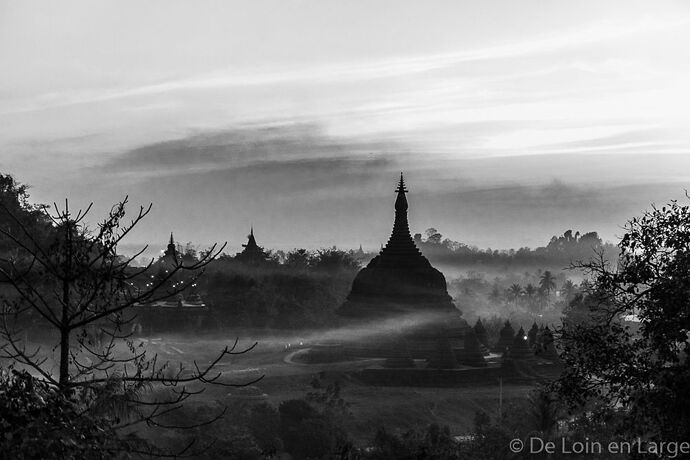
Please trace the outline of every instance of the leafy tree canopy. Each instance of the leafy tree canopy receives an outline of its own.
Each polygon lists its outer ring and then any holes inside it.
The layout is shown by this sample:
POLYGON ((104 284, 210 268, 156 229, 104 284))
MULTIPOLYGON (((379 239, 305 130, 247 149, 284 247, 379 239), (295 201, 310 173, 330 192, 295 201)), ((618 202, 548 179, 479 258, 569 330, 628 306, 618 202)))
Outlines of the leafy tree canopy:
POLYGON ((665 207, 653 209, 629 221, 620 244, 620 260, 615 268, 602 259, 582 265, 592 279, 587 296, 572 299, 561 335, 562 357, 566 365, 566 371, 556 384, 558 391, 573 404, 596 405, 602 412, 616 410, 624 415, 619 428, 623 431, 663 439, 687 439, 690 435, 690 401, 687 397, 687 389, 690 384, 690 367, 688 359, 690 322, 690 209, 673 201, 665 207))

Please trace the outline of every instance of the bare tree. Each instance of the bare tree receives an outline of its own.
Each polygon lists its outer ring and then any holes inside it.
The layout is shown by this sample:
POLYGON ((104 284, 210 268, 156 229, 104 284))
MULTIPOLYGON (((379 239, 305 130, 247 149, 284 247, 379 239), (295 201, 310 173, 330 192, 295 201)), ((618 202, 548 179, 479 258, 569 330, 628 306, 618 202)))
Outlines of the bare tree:
MULTIPOLYGON (((157 354, 149 355, 142 343, 137 343, 127 326, 135 319, 138 308, 179 294, 203 272, 203 268, 222 252, 225 246, 214 245, 193 261, 176 257, 167 271, 156 276, 150 274, 154 261, 143 267, 136 267, 133 263, 147 248, 130 257, 118 256, 116 247, 150 212, 152 206, 140 207, 134 219, 125 222, 126 198, 113 206, 106 218, 94 230, 87 228, 85 219, 91 208, 71 214, 67 200, 61 211, 56 204, 52 213, 43 208, 52 223, 46 236, 33 234, 17 216, 5 209, 13 222, 5 228, 0 228, 0 233, 16 246, 13 256, 0 259, 0 280, 11 287, 2 297, 2 310, 0 320, 0 357, 22 366, 64 395, 90 402, 87 409, 95 412, 107 410, 125 414, 117 428, 125 428, 142 422, 152 426, 163 426, 162 417, 178 409, 191 396, 205 390, 203 385, 244 386, 255 382, 235 383, 224 382, 216 368, 223 358, 249 352, 256 344, 238 350, 237 341, 221 350, 211 361, 203 364, 194 361, 189 369, 160 361, 157 354), (25 334, 26 329, 41 323, 56 335, 57 364, 38 345, 30 346, 25 334), (192 282, 172 283, 182 273, 188 274, 192 282), (148 389, 169 388, 162 397, 148 389)), ((208 423, 222 416, 222 412, 210 417, 208 423)))

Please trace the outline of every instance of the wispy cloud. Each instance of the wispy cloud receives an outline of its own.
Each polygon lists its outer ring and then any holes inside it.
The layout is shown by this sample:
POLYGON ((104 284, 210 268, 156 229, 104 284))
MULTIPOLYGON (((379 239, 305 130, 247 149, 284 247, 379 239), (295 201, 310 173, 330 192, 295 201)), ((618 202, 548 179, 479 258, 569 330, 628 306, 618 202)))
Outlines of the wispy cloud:
POLYGON ((149 144, 116 155, 109 161, 95 168, 93 172, 107 171, 113 175, 135 177, 142 180, 153 177, 186 175, 229 170, 272 170, 280 167, 301 169, 306 177, 323 166, 333 171, 350 163, 357 163, 358 159, 366 160, 368 166, 382 166, 388 164, 383 155, 389 157, 394 153, 404 153, 405 147, 389 142, 377 142, 329 136, 318 126, 313 124, 289 124, 238 128, 212 132, 204 132, 180 139, 149 144))
POLYGON ((294 68, 257 69, 241 71, 225 70, 135 87, 44 94, 27 101, 20 101, 17 106, 0 110, 0 115, 47 109, 63 106, 94 103, 176 92, 214 90, 226 88, 312 84, 333 84, 394 78, 450 69, 471 62, 521 58, 531 56, 556 53, 573 48, 580 48, 603 42, 617 40, 631 35, 652 33, 687 26, 690 20, 683 18, 664 21, 643 20, 635 23, 619 23, 603 21, 564 31, 558 35, 538 36, 528 40, 451 53, 395 58, 372 61, 362 61, 294 68))

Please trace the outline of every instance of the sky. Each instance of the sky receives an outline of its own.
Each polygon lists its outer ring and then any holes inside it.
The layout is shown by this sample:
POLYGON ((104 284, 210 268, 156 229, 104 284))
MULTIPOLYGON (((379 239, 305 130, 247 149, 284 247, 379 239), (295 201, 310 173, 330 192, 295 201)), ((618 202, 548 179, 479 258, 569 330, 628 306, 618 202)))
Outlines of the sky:
POLYGON ((597 231, 607 240, 616 242, 626 221, 652 205, 683 197, 690 178, 690 2, 682 1, 376 1, 289 0, 227 1, 0 1, 0 170, 31 186, 31 199, 39 203, 70 202, 72 208, 93 203, 92 226, 118 201, 129 195, 130 211, 153 202, 152 212, 128 238, 132 247, 146 243, 163 245, 172 230, 179 241, 202 245, 228 241, 228 252, 239 250, 252 224, 260 246, 279 249, 332 247, 376 249, 390 236, 397 177, 404 170, 408 186, 411 230, 420 233, 431 226, 450 239, 485 248, 535 247, 566 230, 597 231))

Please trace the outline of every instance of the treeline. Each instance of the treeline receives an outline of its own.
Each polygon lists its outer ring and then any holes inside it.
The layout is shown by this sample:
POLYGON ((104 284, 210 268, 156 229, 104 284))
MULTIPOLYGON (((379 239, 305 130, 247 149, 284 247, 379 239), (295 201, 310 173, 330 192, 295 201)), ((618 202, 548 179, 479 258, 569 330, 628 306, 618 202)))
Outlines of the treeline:
POLYGON ((315 251, 299 249, 287 252, 281 258, 270 252, 265 260, 248 263, 237 257, 223 256, 208 266, 202 285, 204 299, 210 308, 214 324, 221 326, 239 326, 283 328, 298 328, 332 326, 337 320, 334 313, 346 298, 355 275, 362 265, 355 251, 344 251, 334 247, 315 251))
POLYGON ((425 237, 420 232, 414 235, 415 242, 425 255, 433 262, 450 265, 465 265, 480 264, 509 267, 522 266, 555 266, 562 267, 567 266, 574 262, 588 260, 600 252, 605 258, 612 260, 616 258, 618 254, 617 248, 614 244, 602 241, 597 232, 587 232, 582 234, 578 231, 566 230, 562 236, 553 236, 546 246, 534 248, 522 247, 518 249, 482 249, 445 238, 434 228, 430 228, 425 231, 425 237))

